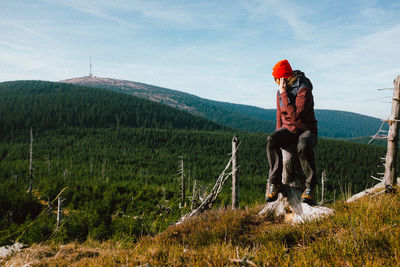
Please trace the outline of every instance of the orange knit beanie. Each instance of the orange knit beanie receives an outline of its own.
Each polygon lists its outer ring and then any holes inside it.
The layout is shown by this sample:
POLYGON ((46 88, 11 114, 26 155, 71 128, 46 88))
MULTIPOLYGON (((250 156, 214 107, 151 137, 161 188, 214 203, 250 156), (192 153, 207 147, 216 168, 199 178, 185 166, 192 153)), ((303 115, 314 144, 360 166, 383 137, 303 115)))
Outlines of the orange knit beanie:
POLYGON ((282 78, 289 78, 293 73, 292 69, 287 59, 279 61, 273 68, 272 76, 277 79, 284 77, 282 78))

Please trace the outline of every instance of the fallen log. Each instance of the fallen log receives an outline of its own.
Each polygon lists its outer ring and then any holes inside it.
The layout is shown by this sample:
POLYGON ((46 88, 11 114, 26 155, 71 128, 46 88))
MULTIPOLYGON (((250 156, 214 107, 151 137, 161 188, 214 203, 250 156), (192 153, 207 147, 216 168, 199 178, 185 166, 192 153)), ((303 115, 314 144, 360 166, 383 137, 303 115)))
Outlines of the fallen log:
MULTIPOLYGON (((384 192, 388 189, 383 181, 373 186, 375 187, 370 188, 356 194, 349 198, 346 202, 349 203, 353 202, 365 196, 373 196, 382 192, 384 192)), ((400 178, 397 178, 397 184, 400 184, 400 178)))

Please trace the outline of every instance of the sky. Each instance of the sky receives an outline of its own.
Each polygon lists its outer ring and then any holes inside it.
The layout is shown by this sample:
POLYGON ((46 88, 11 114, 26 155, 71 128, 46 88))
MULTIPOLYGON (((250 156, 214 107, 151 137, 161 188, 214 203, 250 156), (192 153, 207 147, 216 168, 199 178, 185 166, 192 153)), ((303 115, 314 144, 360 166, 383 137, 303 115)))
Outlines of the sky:
POLYGON ((314 1, 276 0, 52 0, 0 0, 0 81, 21 80, 42 80, 55 81, 88 75, 90 58, 92 56, 92 72, 95 76, 136 81, 182 91, 213 100, 257 106, 264 108, 276 108, 276 86, 271 75, 273 66, 280 60, 288 59, 294 69, 302 70, 312 82, 315 108, 350 111, 385 119, 390 115, 392 90, 377 90, 383 88, 393 88, 393 81, 400 73, 400 0, 379 1, 371 0, 318 0, 314 1))

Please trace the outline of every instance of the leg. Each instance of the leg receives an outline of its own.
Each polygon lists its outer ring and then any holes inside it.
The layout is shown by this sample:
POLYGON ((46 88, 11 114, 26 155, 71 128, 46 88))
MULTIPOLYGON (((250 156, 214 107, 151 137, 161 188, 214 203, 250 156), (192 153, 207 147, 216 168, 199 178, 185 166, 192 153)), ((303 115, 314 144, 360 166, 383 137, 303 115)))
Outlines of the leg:
POLYGON ((280 128, 271 134, 268 138, 267 148, 267 152, 268 160, 270 168, 269 173, 269 183, 276 184, 282 184, 282 153, 281 148, 286 148, 293 144, 297 143, 297 135, 292 133, 285 128, 280 128))
POLYGON ((282 184, 282 167, 283 163, 282 154, 281 148, 285 148, 293 144, 297 144, 297 135, 292 133, 285 128, 281 128, 271 134, 268 138, 267 149, 267 154, 270 167, 269 173, 269 177, 267 185, 267 189, 266 198, 267 202, 271 202, 276 200, 282 184))
POLYGON ((303 171, 306 178, 305 183, 307 188, 311 189, 313 191, 315 187, 317 182, 316 175, 316 167, 315 160, 314 149, 317 143, 317 136, 309 130, 307 130, 301 134, 300 134, 297 146, 298 153, 301 166, 303 171))

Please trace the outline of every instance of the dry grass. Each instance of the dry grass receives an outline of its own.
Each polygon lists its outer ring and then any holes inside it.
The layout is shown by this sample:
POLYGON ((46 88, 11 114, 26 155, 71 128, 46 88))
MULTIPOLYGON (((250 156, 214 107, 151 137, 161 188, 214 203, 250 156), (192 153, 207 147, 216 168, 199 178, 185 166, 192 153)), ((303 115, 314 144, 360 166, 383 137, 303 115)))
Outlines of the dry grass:
POLYGON ((4 263, 10 266, 22 266, 28 263, 33 266, 150 266, 168 265, 173 266, 213 266, 240 265, 236 260, 240 259, 242 265, 273 266, 380 266, 400 266, 400 194, 394 195, 381 195, 374 198, 366 197, 354 203, 348 204, 341 202, 333 206, 336 211, 334 215, 321 220, 297 225, 286 224, 283 219, 270 217, 260 217, 256 215, 261 206, 239 211, 216 210, 205 213, 178 226, 171 226, 163 233, 154 237, 144 237, 139 242, 126 244, 110 241, 100 243, 93 241, 82 244, 75 243, 64 245, 34 245, 7 259, 4 263))

